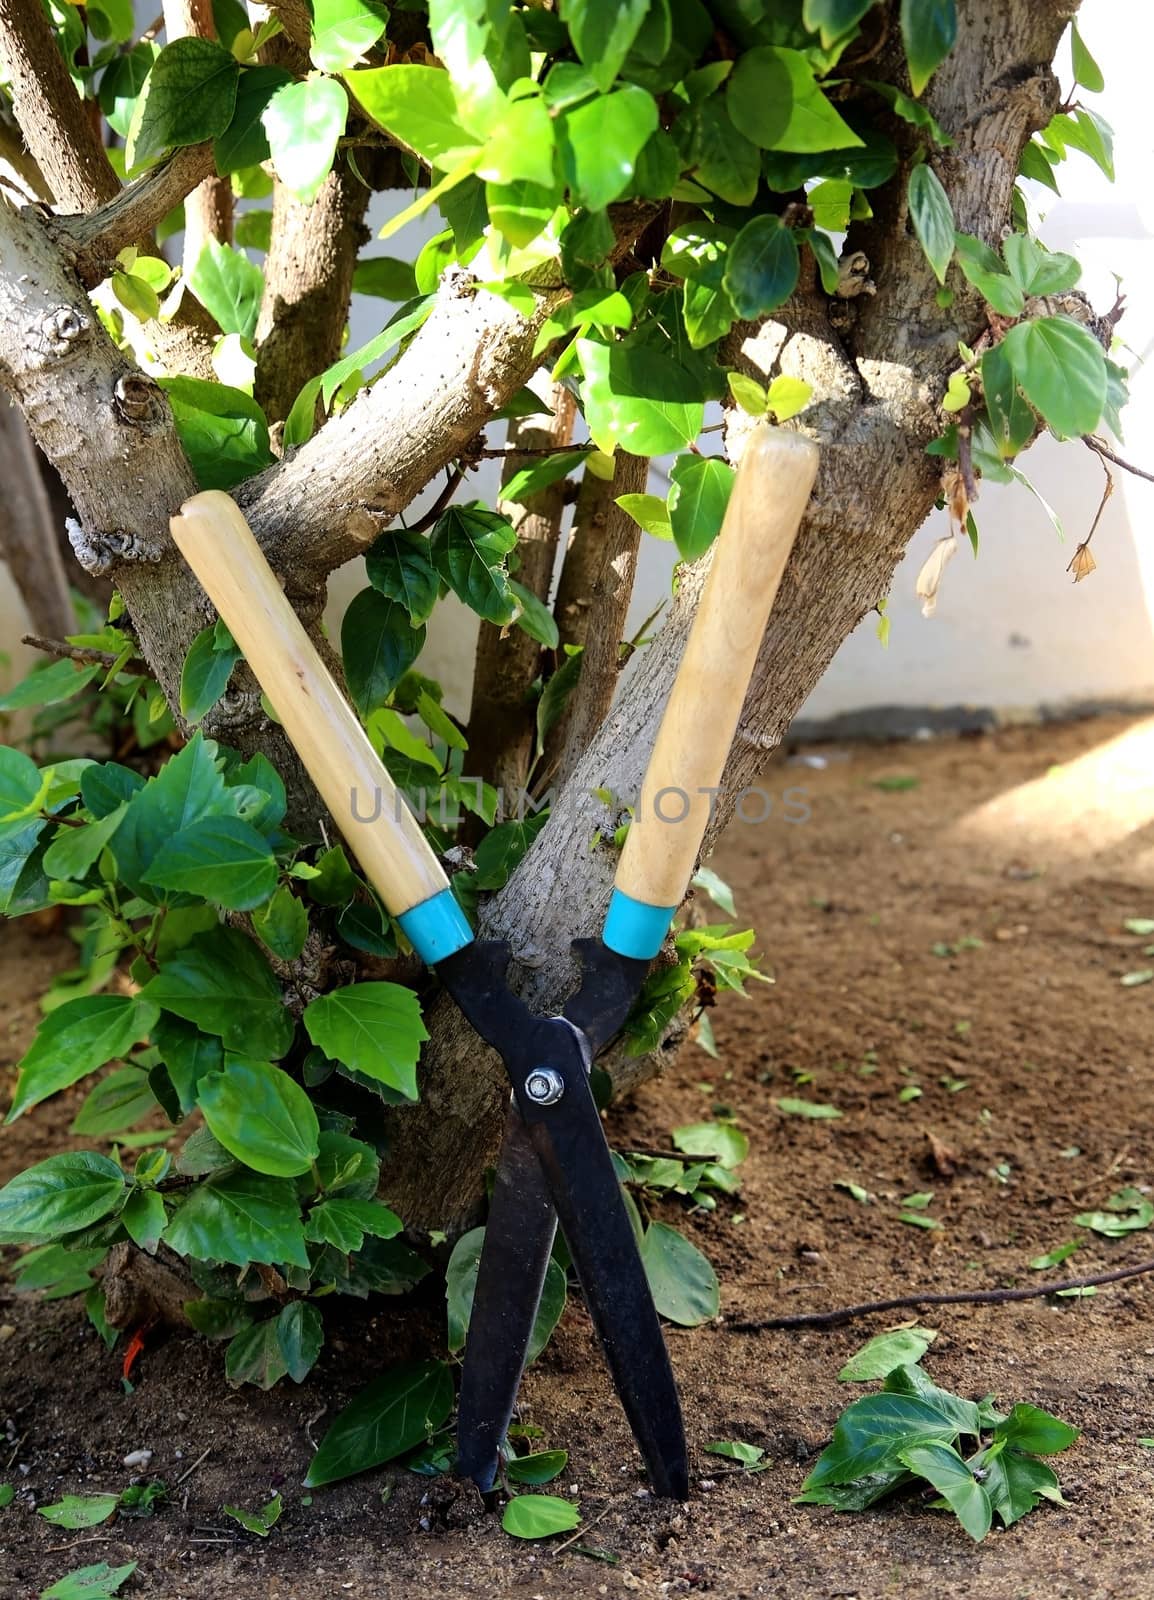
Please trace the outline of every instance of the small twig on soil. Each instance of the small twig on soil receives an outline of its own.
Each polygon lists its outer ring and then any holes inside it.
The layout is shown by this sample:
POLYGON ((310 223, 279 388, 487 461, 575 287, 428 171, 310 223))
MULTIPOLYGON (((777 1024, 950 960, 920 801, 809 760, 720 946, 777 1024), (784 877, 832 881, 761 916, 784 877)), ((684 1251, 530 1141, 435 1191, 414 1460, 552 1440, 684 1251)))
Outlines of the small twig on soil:
POLYGON ((6 1471, 13 1465, 25 1440, 28 1435, 23 1435, 16 1441, 6 1462, 3 1470, 6 1471))
POLYGON ((591 1529, 601 1522, 612 1508, 612 1500, 595 1517, 586 1522, 569 1538, 554 1548, 552 1553, 554 1558, 582 1538, 591 1529))
POLYGON ((128 1544, 128 1540, 112 1535, 97 1535, 84 1539, 77 1540, 69 1543, 47 1548, 45 1554, 66 1552, 89 1544, 102 1542, 128 1544))
POLYGON ((174 1487, 180 1487, 199 1467, 206 1460, 213 1448, 210 1444, 201 1454, 186 1470, 175 1482, 174 1487))
POLYGON ((1001 1304, 1039 1298, 1073 1289, 1094 1287, 1154 1272, 1154 1258, 1135 1265, 1088 1277, 1073 1278, 1022 1289, 1000 1289, 916 1294, 857 1304, 828 1311, 797 1314, 773 1318, 733 1322, 728 1325, 733 1332, 749 1332, 774 1329, 834 1326, 865 1315, 930 1305, 1001 1304))
POLYGON ((319 1448, 312 1434, 312 1426, 324 1416, 328 1408, 327 1404, 321 1407, 315 1414, 306 1419, 303 1425, 303 1429, 306 1438, 314 1452, 319 1448))

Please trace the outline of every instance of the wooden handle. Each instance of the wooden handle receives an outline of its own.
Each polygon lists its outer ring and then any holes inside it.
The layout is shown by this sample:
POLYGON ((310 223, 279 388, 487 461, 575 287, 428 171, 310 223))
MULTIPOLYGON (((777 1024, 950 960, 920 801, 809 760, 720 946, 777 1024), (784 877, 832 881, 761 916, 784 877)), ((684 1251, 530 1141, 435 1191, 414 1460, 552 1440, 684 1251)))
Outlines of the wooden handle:
POLYGON ((448 889, 448 882, 435 855, 371 745, 369 738, 314 648, 265 559, 239 508, 226 493, 208 490, 187 501, 170 525, 175 542, 224 620, 277 713, 339 829, 390 912, 399 917, 448 889))
POLYGON ((677 908, 692 874, 715 796, 707 792, 720 782, 768 618, 817 473, 819 449, 804 436, 763 425, 752 432, 745 449, 682 662, 660 725, 635 815, 616 874, 616 888, 645 907, 677 908))

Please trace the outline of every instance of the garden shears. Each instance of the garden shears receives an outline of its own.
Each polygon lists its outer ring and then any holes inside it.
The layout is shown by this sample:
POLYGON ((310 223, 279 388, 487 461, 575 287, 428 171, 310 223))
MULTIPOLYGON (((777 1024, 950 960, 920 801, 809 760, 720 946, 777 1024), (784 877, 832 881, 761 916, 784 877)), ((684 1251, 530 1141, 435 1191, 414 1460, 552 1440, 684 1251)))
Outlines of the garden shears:
POLYGON ((583 982, 558 1016, 536 1016, 507 985, 508 944, 476 939, 435 854, 289 604, 234 500, 219 490, 197 494, 171 522, 173 537, 242 651, 360 865, 422 960, 437 976, 478 1034, 501 1055, 511 1081, 512 1095, 468 1328, 459 1408, 458 1469, 485 1493, 492 1490, 526 1358, 558 1219, 609 1369, 657 1494, 683 1500, 688 1494, 688 1459, 679 1399, 655 1306, 590 1086, 591 1063, 624 1023, 689 884, 777 588, 813 486, 818 448, 800 435, 758 424, 748 438, 679 672, 672 687, 619 864, 601 938, 575 941, 583 982), (379 820, 367 825, 353 816, 356 793, 384 796, 379 820))

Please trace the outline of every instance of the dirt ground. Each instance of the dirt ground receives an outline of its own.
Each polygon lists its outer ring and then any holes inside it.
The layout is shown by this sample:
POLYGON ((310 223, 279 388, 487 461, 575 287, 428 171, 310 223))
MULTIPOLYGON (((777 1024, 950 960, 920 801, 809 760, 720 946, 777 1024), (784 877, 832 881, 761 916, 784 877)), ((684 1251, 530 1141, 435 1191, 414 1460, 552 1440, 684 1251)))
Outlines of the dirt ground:
MULTIPOLYGON (((1154 1182, 1154 985, 1121 986, 1122 975, 1154 964, 1122 919, 1154 915, 1154 724, 1115 717, 958 741, 810 749, 767 773, 771 819, 732 827, 713 864, 734 887, 777 982, 715 1012, 720 1062, 692 1047, 664 1079, 610 1115, 610 1139, 621 1148, 667 1146, 670 1127, 729 1108, 752 1139, 740 1197, 681 1223, 717 1265, 723 1313, 713 1326, 669 1333, 694 1453, 694 1496, 684 1508, 651 1499, 580 1307, 572 1301, 553 1343, 525 1382, 522 1414, 571 1455, 562 1493, 575 1486, 587 1529, 567 1550, 516 1543, 457 1486, 386 1469, 312 1494, 300 1488, 311 1446, 340 1406, 384 1365, 426 1350, 444 1324, 436 1284, 404 1305, 381 1302, 339 1324, 310 1380, 265 1394, 223 1386, 221 1347, 174 1335, 145 1349, 130 1396, 75 1300, 47 1303, 1 1290, 0 1475, 20 1492, 0 1518, 0 1598, 27 1600, 69 1569, 97 1561, 140 1563, 124 1595, 149 1600, 369 1600, 387 1596, 765 1596, 830 1600, 967 1596, 969 1600, 1141 1600, 1154 1595, 1154 1453, 1138 1443, 1154 1432, 1154 1280, 1141 1277, 1081 1299, 938 1309, 920 1319, 941 1331, 925 1362, 936 1381, 965 1395, 1037 1402, 1084 1430, 1058 1465, 1069 1508, 1048 1506, 980 1546, 916 1497, 854 1516, 790 1503, 851 1391, 835 1374, 858 1344, 899 1318, 872 1318, 828 1331, 741 1332, 735 1323, 910 1291, 1026 1284, 1029 1258, 1074 1236, 1072 1217, 1125 1184, 1154 1182), (176 1498, 149 1520, 66 1534, 34 1514, 62 1492, 122 1488, 124 1454, 144 1447, 176 1498), (284 1517, 266 1541, 242 1532, 220 1508, 259 1505, 273 1488, 284 1495, 284 1517), (701 1448, 734 1437, 766 1447, 769 1470, 744 1476, 701 1448), (844 1117, 820 1123, 780 1114, 774 1100, 787 1095, 836 1104, 844 1117), (899 1222, 900 1197, 931 1189, 939 1230, 899 1222), (807 822, 783 821, 787 787, 804 788, 807 822), (954 1177, 934 1169, 930 1133, 957 1157, 954 1177), (838 1180, 860 1184, 874 1199, 857 1203, 838 1180)), ((45 981, 69 956, 61 939, 0 930, 0 1080, 25 1046, 45 981)), ((0 1133, 0 1178, 49 1152, 74 1109, 67 1098, 0 1133)), ((1105 1270, 1151 1254, 1150 1233, 1124 1241, 1090 1238, 1060 1272, 1105 1270)))

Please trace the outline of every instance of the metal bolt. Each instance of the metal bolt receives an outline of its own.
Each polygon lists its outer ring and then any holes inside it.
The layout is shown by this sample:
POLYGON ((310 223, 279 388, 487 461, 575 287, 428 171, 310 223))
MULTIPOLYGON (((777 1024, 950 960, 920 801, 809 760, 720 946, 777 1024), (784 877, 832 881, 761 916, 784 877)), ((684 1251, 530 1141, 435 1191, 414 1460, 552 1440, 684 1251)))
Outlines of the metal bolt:
POLYGON ((525 1092, 530 1099, 538 1105, 547 1106, 554 1104, 563 1097, 565 1086, 561 1074, 553 1068, 545 1066, 534 1069, 525 1080, 525 1092))

